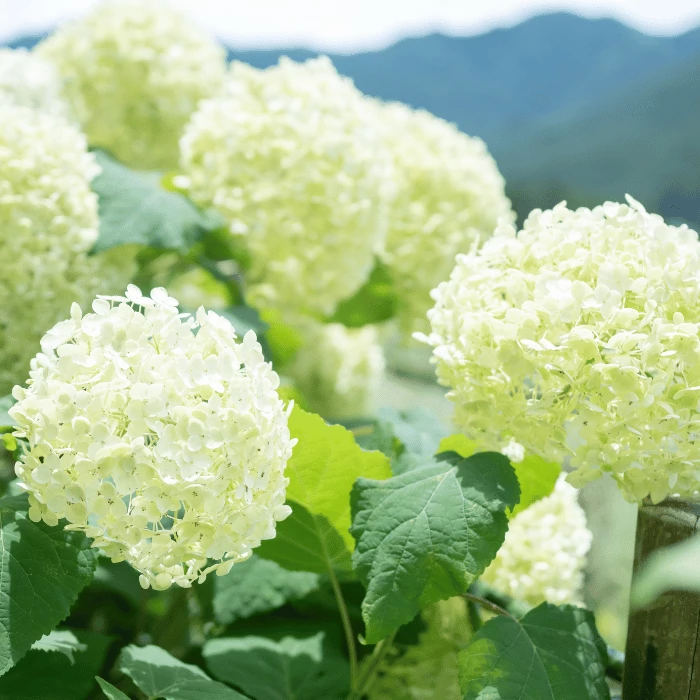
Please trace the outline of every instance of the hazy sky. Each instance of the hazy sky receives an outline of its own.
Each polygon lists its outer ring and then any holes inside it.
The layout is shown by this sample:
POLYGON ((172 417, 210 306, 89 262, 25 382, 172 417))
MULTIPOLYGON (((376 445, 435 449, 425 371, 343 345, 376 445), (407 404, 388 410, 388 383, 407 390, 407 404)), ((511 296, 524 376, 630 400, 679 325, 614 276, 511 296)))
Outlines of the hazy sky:
MULTIPOLYGON (((498 26, 508 26, 539 11, 565 9, 589 16, 613 16, 647 32, 659 34, 675 33, 700 24, 700 3, 696 0, 343 0, 170 0, 210 31, 227 41, 240 46, 306 46, 315 48, 350 50, 382 46, 401 36, 422 34, 436 30, 454 34, 473 34, 498 26)), ((72 16, 79 16, 100 0, 0 0, 0 39, 47 28, 72 16)))

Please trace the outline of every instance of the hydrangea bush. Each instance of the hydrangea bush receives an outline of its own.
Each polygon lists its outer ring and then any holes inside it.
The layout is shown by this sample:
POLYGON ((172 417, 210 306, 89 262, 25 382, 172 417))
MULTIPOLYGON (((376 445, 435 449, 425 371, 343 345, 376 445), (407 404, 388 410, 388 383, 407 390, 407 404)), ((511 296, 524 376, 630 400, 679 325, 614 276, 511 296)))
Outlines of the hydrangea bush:
POLYGON ((431 305, 430 291, 450 274, 456 253, 468 252, 473 245, 478 245, 491 236, 500 218, 512 223, 513 215, 504 191, 505 183, 482 140, 468 137, 454 126, 422 110, 414 111, 401 103, 377 104, 377 120, 381 127, 384 141, 395 163, 396 190, 390 211, 388 233, 383 255, 395 281, 401 301, 399 320, 402 330, 407 333, 427 329, 426 314, 431 305))
POLYGON ((250 250, 251 267, 248 273, 251 298, 258 304, 330 315, 340 301, 350 296, 367 280, 386 233, 386 204, 390 188, 390 162, 374 126, 372 104, 347 79, 338 75, 328 58, 318 58, 299 65, 283 57, 278 65, 262 71, 238 62, 232 65, 226 90, 221 96, 205 101, 189 123, 181 142, 183 171, 190 178, 190 192, 195 202, 218 209, 226 218, 232 235, 242 239, 250 250))
POLYGON ((70 110, 63 93, 63 83, 55 66, 50 62, 24 49, 10 49, 0 48, 0 105, 11 104, 34 109, 66 118, 70 118, 70 110))
POLYGON ((72 302, 85 302, 98 291, 113 292, 122 286, 132 272, 132 262, 126 253, 120 254, 118 263, 112 253, 91 257, 87 255, 97 240, 99 227, 96 195, 90 190, 90 183, 99 170, 82 134, 60 116, 10 104, 0 104, 0 258, 22 273, 0 275, 0 393, 8 393, 28 368, 30 359, 39 350, 39 340, 46 330, 66 315, 72 302))
POLYGON ((481 250, 459 256, 451 277, 434 291, 435 306, 429 313, 432 332, 418 337, 433 346, 439 382, 449 387, 457 422, 467 435, 485 446, 496 446, 513 438, 528 450, 549 460, 567 459, 575 470, 568 478, 577 487, 610 472, 628 499, 639 501, 648 496, 656 503, 673 494, 693 498, 698 496, 698 456, 696 451, 700 357, 699 325, 700 247, 697 234, 686 226, 672 227, 629 197, 627 204, 609 202, 594 209, 568 210, 564 203, 549 211, 533 211, 518 234, 512 226, 503 224, 481 250))
POLYGON ((517 235, 502 179, 484 144, 431 115, 367 98, 325 58, 259 70, 236 62, 226 71, 223 48, 163 5, 109 2, 45 40, 34 53, 0 52, 0 257, 0 387, 0 698, 66 700, 116 699, 345 700, 484 699, 609 700, 606 674, 617 674, 580 588, 590 536, 569 480, 578 485, 610 470, 631 499, 695 493, 697 242, 694 232, 668 226, 633 202, 589 210, 534 212, 517 235), (386 388, 383 343, 397 332, 428 331, 440 381, 451 389, 458 435, 421 404, 378 408, 386 388))
POLYGON ((312 408, 322 415, 336 419, 360 418, 372 414, 376 408, 375 404, 385 366, 385 360, 380 340, 379 330, 372 325, 359 328, 348 328, 338 323, 321 324, 312 322, 302 322, 304 342, 293 363, 287 370, 312 408))
POLYGON ((107 149, 124 162, 139 169, 164 169, 176 167, 178 160, 178 141, 185 125, 201 100, 217 93, 223 86, 226 68, 224 50, 183 16, 159 2, 113 1, 101 4, 86 17, 59 29, 36 49, 38 55, 54 63, 65 82, 65 95, 86 133, 91 145, 107 149))
POLYGON ((284 469, 293 445, 287 425, 288 410, 276 393, 280 380, 265 360, 252 330, 238 343, 231 322, 201 307, 195 317, 178 315, 177 302, 158 287, 147 298, 132 285, 123 297, 101 297, 92 303, 93 312, 84 316, 78 304, 72 305, 71 318, 56 325, 42 338, 42 352, 33 360, 27 389, 16 387, 10 415, 29 444, 17 467, 20 487, 29 491, 29 519, 53 525, 65 517, 71 529, 82 529, 112 561, 126 560, 141 572, 141 585, 162 589, 174 582, 185 587, 204 580, 208 572, 227 573, 235 562, 245 560, 263 539, 275 537, 275 523, 291 513, 286 503, 284 469))
POLYGON ((553 492, 513 517, 503 545, 493 561, 484 572, 481 580, 497 589, 534 607, 545 601, 556 604, 568 603, 577 604, 582 603, 583 575, 586 555, 590 549, 592 535, 586 524, 586 516, 577 499, 577 491, 565 481, 563 473, 557 481, 553 492))

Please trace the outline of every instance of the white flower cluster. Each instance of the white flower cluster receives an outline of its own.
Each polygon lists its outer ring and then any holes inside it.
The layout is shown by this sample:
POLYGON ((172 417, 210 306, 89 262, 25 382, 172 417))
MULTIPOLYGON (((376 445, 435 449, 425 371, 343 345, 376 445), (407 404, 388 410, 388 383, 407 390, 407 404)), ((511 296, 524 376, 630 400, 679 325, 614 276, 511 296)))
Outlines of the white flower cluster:
POLYGON ((579 604, 583 583, 583 571, 593 536, 587 526, 585 514, 578 502, 576 489, 569 485, 563 473, 559 478, 553 492, 517 514, 511 519, 504 543, 496 557, 483 574, 481 579, 501 592, 535 606, 545 601, 555 604, 579 604))
POLYGON ((0 395, 8 393, 16 382, 26 374, 30 359, 39 350, 39 340, 45 331, 68 313, 71 302, 84 300, 86 292, 91 293, 101 277, 100 261, 86 256, 97 238, 98 222, 96 195, 90 190, 90 182, 99 169, 87 148, 83 135, 61 118, 25 107, 0 103, 0 257, 6 270, 0 277, 0 395))
POLYGON ((130 166, 143 169, 165 169, 175 167, 178 161, 178 141, 185 125, 201 99, 212 96, 223 87, 226 73, 225 52, 187 19, 159 2, 128 1, 102 3, 88 16, 62 28, 38 46, 37 52, 56 64, 66 83, 66 96, 86 132, 90 145, 108 149, 118 158, 130 166))
POLYGON ((216 207, 229 221, 232 234, 244 237, 253 258, 248 276, 251 298, 256 304, 331 314, 338 302, 352 295, 366 280, 374 264, 374 252, 384 241, 389 160, 380 144, 372 105, 347 78, 340 77, 327 57, 300 64, 282 58, 277 66, 261 71, 241 63, 233 63, 230 81, 224 95, 201 103, 181 139, 182 170, 190 179, 190 194, 200 205, 216 207))
POLYGON ((427 329, 425 315, 431 304, 430 291, 450 274, 457 253, 468 251, 472 246, 491 236, 500 219, 513 220, 510 202, 505 195, 505 182, 484 143, 461 132, 453 125, 423 110, 416 111, 400 103, 377 104, 377 122, 382 132, 385 145, 390 151, 395 162, 396 192, 390 212, 388 236, 383 257, 389 267, 401 301, 399 323, 405 333, 427 329))
POLYGON ((141 585, 163 590, 174 583, 186 588, 212 571, 225 574, 235 562, 246 559, 261 540, 274 537, 276 524, 292 511, 285 504, 286 478, 283 474, 295 440, 290 439, 286 410, 276 391, 279 378, 265 360, 252 330, 238 343, 229 321, 200 307, 195 317, 177 312, 177 301, 158 287, 146 298, 131 284, 124 297, 99 297, 85 317, 77 303, 72 306, 70 319, 60 322, 42 338, 42 352, 33 360, 27 389, 14 387, 15 405, 10 412, 29 447, 15 469, 29 495, 31 519, 53 525, 65 517, 71 529, 83 530, 114 561, 126 560, 141 572, 141 585))
POLYGON ((23 49, 0 48, 0 104, 11 104, 30 108, 69 119, 70 111, 63 95, 63 86, 56 67, 50 62, 23 49))
POLYGON ((649 495, 655 503, 673 494, 694 498, 700 493, 700 247, 695 231, 666 225, 660 216, 649 214, 630 197, 627 205, 609 202, 594 209, 568 210, 564 203, 548 211, 533 211, 518 236, 511 226, 502 226, 480 251, 460 256, 449 280, 434 290, 435 308, 428 313, 433 332, 416 336, 433 346, 439 381, 452 389, 448 395, 456 405, 455 419, 467 436, 488 447, 499 449, 513 438, 528 450, 553 462, 568 457, 575 470, 568 478, 576 487, 599 477, 604 470, 613 474, 627 499, 640 501, 649 495))
POLYGON ((305 343, 286 372, 293 379, 312 409, 327 418, 338 419, 356 418, 371 414, 376 396, 385 368, 385 361, 378 330, 375 326, 366 326, 359 328, 348 328, 339 323, 323 324, 308 321, 301 325, 305 343))

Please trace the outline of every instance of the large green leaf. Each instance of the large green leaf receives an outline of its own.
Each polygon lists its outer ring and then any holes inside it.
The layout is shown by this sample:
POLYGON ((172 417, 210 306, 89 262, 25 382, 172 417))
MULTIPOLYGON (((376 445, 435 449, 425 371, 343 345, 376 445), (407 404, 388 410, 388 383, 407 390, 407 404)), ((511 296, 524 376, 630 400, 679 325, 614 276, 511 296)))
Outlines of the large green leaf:
POLYGON ((50 527, 41 522, 36 524, 28 518, 28 502, 25 496, 3 498, 0 503, 0 675, 22 658, 32 644, 53 630, 68 614, 79 593, 92 579, 97 559, 97 551, 90 548, 90 541, 82 533, 65 531, 62 526, 50 527))
POLYGON ((214 579, 215 590, 213 600, 213 605, 216 621, 220 624, 228 625, 236 620, 273 610, 280 607, 289 601, 300 599, 319 587, 319 576, 313 573, 286 570, 273 561, 253 555, 250 559, 234 566, 229 574, 214 579))
POLYGON ((256 551, 260 556, 278 563, 283 567, 291 571, 326 573, 329 567, 345 577, 352 575, 352 564, 351 553, 341 535, 325 515, 312 515, 308 510, 298 503, 287 500, 294 514, 277 525, 277 533, 274 539, 264 541, 256 551))
MULTIPOLYGON (((526 455, 522 461, 512 463, 520 485, 521 492, 520 501, 510 513, 511 516, 515 515, 539 500, 551 494, 554 489, 557 479, 561 472, 561 467, 558 463, 548 462, 536 455, 526 455)), ((440 446, 440 451, 453 451, 465 457, 470 456, 478 451, 478 444, 460 433, 441 439, 440 446)))
POLYGON ((574 606, 556 606, 544 603, 529 612, 519 621, 513 618, 497 617, 487 622, 474 637, 470 644, 460 654, 460 683, 464 700, 605 700, 611 698, 605 678, 606 647, 598 634, 591 612, 574 606))
POLYGON ((687 540, 652 552, 641 568, 634 581, 631 601, 634 608, 643 607, 654 601, 660 595, 669 590, 681 590, 695 592, 700 592, 700 535, 696 535, 687 540))
POLYGON ((210 678, 198 667, 181 662, 157 646, 140 647, 129 645, 123 649, 119 663, 120 670, 131 678, 138 688, 150 698, 163 698, 167 700, 245 700, 245 696, 210 678))
POLYGON ((464 593, 495 556, 503 541, 507 530, 506 508, 515 506, 520 490, 509 460, 497 453, 480 453, 464 460, 453 453, 440 456, 446 461, 430 461, 429 465, 383 481, 358 479, 352 492, 353 534, 357 541, 353 562, 356 573, 368 590, 363 605, 367 642, 375 643, 409 621, 424 607, 434 602, 464 593))
POLYGON ((75 650, 75 663, 61 653, 49 653, 33 649, 14 667, 0 678, 0 697, 4 700, 85 700, 95 686, 95 675, 100 671, 111 642, 110 637, 77 630, 76 635, 81 648, 75 650))
POLYGON ((100 233, 92 252, 99 252, 125 244, 137 244, 186 251, 207 234, 222 225, 220 217, 200 210, 187 198, 181 194, 165 190, 155 178, 134 171, 119 163, 103 151, 95 151, 95 157, 103 171, 92 181, 92 188, 98 194, 99 206, 100 233))
POLYGON ((285 636, 278 640, 256 636, 216 639, 206 643, 203 650, 208 669, 213 676, 240 689, 255 700, 340 700, 346 696, 349 690, 349 665, 339 647, 331 644, 322 630, 309 636, 285 636))
POLYGON ((340 425, 327 425, 320 416, 306 412, 295 406, 289 421, 291 435, 299 439, 287 466, 286 473, 290 480, 287 490, 287 498, 293 510, 292 515, 277 526, 277 537, 267 541, 256 551, 260 556, 274 560, 289 569, 317 572, 325 571, 329 565, 342 570, 350 571, 350 556, 355 542, 348 531, 351 523, 350 494, 353 484, 359 476, 380 480, 388 478, 391 473, 388 459, 383 453, 363 450, 355 442, 351 433, 340 425))
POLYGON ((383 322, 395 316, 397 312, 399 299, 395 291, 391 277, 387 267, 378 260, 367 281, 352 297, 340 303, 328 321, 341 323, 349 327, 360 327, 365 325, 383 322))
POLYGON ((108 682, 101 678, 97 676, 96 680, 98 684, 102 690, 105 696, 110 700, 129 700, 128 696, 120 690, 108 682))
POLYGON ((32 645, 31 649, 41 651, 62 653, 72 663, 74 663, 75 657, 75 652, 85 651, 85 645, 80 642, 72 631, 68 630, 54 630, 40 639, 32 645))

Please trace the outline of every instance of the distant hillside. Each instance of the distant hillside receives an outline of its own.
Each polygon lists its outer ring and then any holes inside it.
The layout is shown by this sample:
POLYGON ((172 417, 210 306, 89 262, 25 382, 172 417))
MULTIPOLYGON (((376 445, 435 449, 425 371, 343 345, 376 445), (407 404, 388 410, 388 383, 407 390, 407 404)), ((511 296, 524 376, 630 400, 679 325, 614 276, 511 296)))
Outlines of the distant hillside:
MULTIPOLYGON (((330 54, 340 72, 351 77, 363 92, 383 99, 403 101, 415 107, 422 107, 456 124, 467 133, 481 136, 490 142, 506 129, 519 128, 567 109, 571 112, 618 90, 662 68, 679 62, 700 51, 700 29, 675 37, 650 37, 611 19, 587 19, 565 12, 536 16, 511 28, 499 29, 474 37, 452 37, 439 34, 404 39, 382 50, 351 55, 330 54)), ((304 60, 318 54, 309 50, 240 51, 229 48, 229 56, 259 67, 271 66, 284 54, 296 60, 304 60)), ((32 36, 19 39, 11 44, 30 47, 42 37, 32 36)))
MULTIPOLYGON (((620 198, 627 190, 654 211, 700 223, 700 28, 675 37, 650 37, 611 19, 592 20, 565 13, 539 15, 516 26, 471 37, 449 37, 440 34, 404 39, 381 51, 330 56, 340 72, 351 77, 363 92, 388 100, 399 100, 428 110, 485 139, 507 178, 509 193, 521 215, 538 206, 546 207, 565 198, 574 204, 594 204, 606 198, 620 198)), ((262 68, 276 63, 281 54, 302 61, 317 54, 307 50, 245 51, 229 50, 229 56, 262 68)), ((18 38, 12 45, 32 47, 42 36, 18 38)))
MULTIPOLYGON (((611 19, 587 19, 566 12, 537 16, 511 28, 499 29, 475 37, 450 37, 438 34, 402 40, 384 50, 352 55, 330 55, 339 71, 351 77, 363 92, 388 100, 399 100, 416 107, 422 107, 456 124, 467 133, 481 136, 490 141, 505 129, 518 128, 566 109, 572 111, 614 92, 660 69, 700 52, 700 29, 675 37, 650 37, 611 19)), ((315 54, 308 51, 231 51, 230 56, 263 68, 274 64, 282 53, 301 61, 315 54)))
POLYGON ((593 204, 605 198, 621 199, 627 191, 651 209, 669 217, 678 217, 700 225, 700 56, 695 56, 678 65, 663 69, 651 77, 596 103, 567 120, 559 116, 493 142, 492 149, 522 211, 535 206, 548 206, 565 197, 575 204, 593 204))

